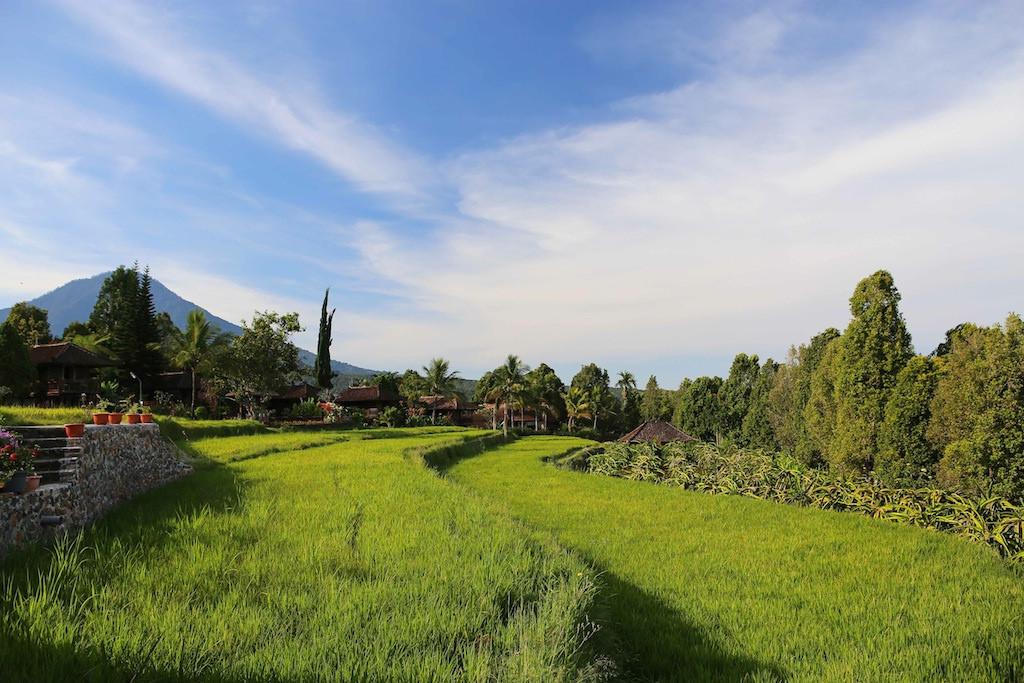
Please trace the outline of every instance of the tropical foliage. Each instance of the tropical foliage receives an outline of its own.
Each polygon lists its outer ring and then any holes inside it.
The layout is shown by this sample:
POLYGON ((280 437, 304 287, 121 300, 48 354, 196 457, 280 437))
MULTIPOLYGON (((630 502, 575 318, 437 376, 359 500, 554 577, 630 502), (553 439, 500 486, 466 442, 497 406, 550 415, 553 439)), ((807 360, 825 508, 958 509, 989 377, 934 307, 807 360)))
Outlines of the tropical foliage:
POLYGON ((759 451, 722 448, 700 442, 672 443, 611 444, 590 453, 588 468, 593 473, 664 484, 712 494, 731 494, 829 510, 858 512, 879 519, 952 533, 992 546, 1002 555, 1016 562, 1024 561, 1024 505, 1016 505, 1001 497, 972 498, 936 489, 906 489, 890 488, 869 480, 844 479, 803 465, 794 458, 784 455, 772 456, 759 451))

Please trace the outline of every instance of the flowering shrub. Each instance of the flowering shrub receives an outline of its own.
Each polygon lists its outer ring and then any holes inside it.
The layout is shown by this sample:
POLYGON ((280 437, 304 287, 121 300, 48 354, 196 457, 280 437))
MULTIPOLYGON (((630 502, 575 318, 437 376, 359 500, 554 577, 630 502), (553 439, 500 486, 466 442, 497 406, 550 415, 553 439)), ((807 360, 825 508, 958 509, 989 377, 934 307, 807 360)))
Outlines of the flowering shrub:
POLYGON ((24 470, 32 471, 34 467, 34 460, 38 454, 37 450, 28 446, 23 446, 16 435, 0 427, 0 477, 5 479, 15 471, 24 470))

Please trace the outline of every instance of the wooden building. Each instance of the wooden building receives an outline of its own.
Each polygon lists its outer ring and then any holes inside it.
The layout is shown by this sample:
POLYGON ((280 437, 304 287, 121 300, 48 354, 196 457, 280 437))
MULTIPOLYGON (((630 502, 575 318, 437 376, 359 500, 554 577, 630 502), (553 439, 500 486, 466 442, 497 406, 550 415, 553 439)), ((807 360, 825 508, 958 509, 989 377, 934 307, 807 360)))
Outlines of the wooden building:
POLYGON ((29 359, 36 366, 39 378, 39 388, 33 396, 37 403, 62 404, 81 404, 83 394, 88 402, 94 400, 99 389, 98 373, 100 369, 119 365, 119 363, 89 351, 70 342, 34 345, 29 351, 29 359))

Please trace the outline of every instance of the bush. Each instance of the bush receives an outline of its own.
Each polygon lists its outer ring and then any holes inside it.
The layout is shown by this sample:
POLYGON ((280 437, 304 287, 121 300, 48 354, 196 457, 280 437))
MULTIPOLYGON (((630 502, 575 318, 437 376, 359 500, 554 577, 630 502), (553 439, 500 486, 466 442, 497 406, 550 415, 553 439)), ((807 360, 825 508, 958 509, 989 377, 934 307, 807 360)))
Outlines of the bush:
POLYGON ((205 420, 209 418, 209 411, 207 407, 203 405, 198 405, 195 410, 195 419, 200 420, 205 420))
POLYGON ((298 420, 322 420, 325 416, 325 412, 318 402, 313 399, 309 399, 296 404, 291 411, 291 417, 298 420))
POLYGON ((953 533, 995 547, 998 552, 1012 561, 1024 561, 1024 504, 1016 505, 1004 498, 992 497, 980 500, 941 490, 888 488, 868 479, 843 479, 825 472, 809 468, 787 455, 770 455, 757 450, 739 450, 698 442, 658 444, 652 443, 629 444, 611 443, 589 457, 588 468, 591 472, 635 480, 661 483, 713 494, 734 494, 823 509, 858 512, 879 519, 953 533))

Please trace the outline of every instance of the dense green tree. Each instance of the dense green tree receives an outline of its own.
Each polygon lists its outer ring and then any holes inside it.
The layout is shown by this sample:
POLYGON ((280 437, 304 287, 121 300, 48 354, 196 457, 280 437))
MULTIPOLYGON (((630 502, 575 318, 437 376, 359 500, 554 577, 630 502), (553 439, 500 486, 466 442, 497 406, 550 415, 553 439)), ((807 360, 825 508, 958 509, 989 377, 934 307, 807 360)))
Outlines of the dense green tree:
MULTIPOLYGON (((549 428, 549 417, 557 423, 565 413, 565 403, 562 395, 563 383, 553 369, 545 363, 541 363, 535 368, 526 373, 525 379, 535 402, 535 415, 539 412, 543 419, 542 427, 546 432, 549 428)), ((542 426, 535 423, 535 429, 542 426)))
POLYGON ((38 378, 36 368, 29 358, 28 348, 17 328, 8 321, 0 324, 0 400, 4 399, 7 394, 16 399, 26 398, 33 389, 38 378))
POLYGON ((807 407, 811 397, 812 378, 830 343, 841 335, 836 328, 829 328, 816 335, 807 343, 790 349, 786 363, 778 368, 773 386, 768 397, 770 415, 776 439, 780 448, 792 454, 805 464, 814 465, 823 463, 823 455, 810 434, 806 423, 807 407))
POLYGON ((93 334, 93 331, 89 324, 77 321, 73 321, 66 326, 62 334, 61 339, 64 341, 72 341, 74 337, 84 336, 93 334))
POLYGON ((144 378, 152 377, 160 368, 162 364, 160 353, 155 310, 152 299, 148 267, 140 277, 137 266, 129 268, 122 265, 104 280, 89 321, 90 328, 97 334, 110 337, 109 347, 122 363, 121 376, 133 371, 144 378))
POLYGON ((672 420, 673 407, 668 392, 660 388, 655 376, 651 375, 646 385, 640 404, 640 412, 642 420, 647 421, 672 420))
POLYGON ((778 450, 778 443, 775 438, 769 399, 780 365, 769 358, 760 367, 749 396, 747 411, 742 420, 740 432, 741 436, 740 441, 743 445, 770 451, 778 450))
POLYGON ((798 448, 797 455, 805 465, 817 466, 831 461, 831 452, 837 421, 837 407, 836 384, 837 359, 841 348, 841 336, 829 342, 822 357, 811 375, 810 393, 808 401, 804 409, 804 421, 806 428, 807 441, 798 448))
POLYGON ((1024 324, 1016 314, 1011 314, 1003 326, 981 327, 966 325, 953 337, 951 351, 944 356, 935 396, 930 407, 932 415, 927 434, 930 442, 943 451, 936 475, 941 485, 976 493, 990 493, 1024 501, 1024 324))
POLYGON ((172 335, 177 328, 170 316, 166 311, 161 311, 156 314, 155 321, 155 326, 157 338, 161 346, 168 337, 172 335))
POLYGON ((910 335, 898 306, 901 297, 888 271, 881 270, 859 282, 850 301, 852 318, 841 338, 835 373, 837 417, 834 440, 829 449, 830 465, 840 473, 866 473, 872 469, 887 404, 899 373, 913 355, 910 335))
POLYGON ((165 353, 172 367, 178 368, 189 372, 191 379, 191 392, 190 415, 195 418, 197 374, 210 374, 230 345, 230 336, 222 332, 206 318, 205 312, 197 308, 189 312, 185 330, 174 329, 164 340, 165 353))
POLYGON ((724 427, 723 431, 725 436, 734 443, 742 443, 742 422, 748 411, 751 394, 760 369, 758 356, 738 353, 731 364, 730 373, 722 385, 719 396, 721 400, 723 411, 724 427))
POLYGON ((721 377, 698 377, 687 385, 681 387, 674 416, 674 423, 686 433, 702 441, 715 442, 720 441, 725 423, 724 409, 719 395, 723 382, 721 377))
POLYGON ((593 363, 584 366, 572 379, 571 386, 587 391, 589 395, 588 402, 588 409, 592 420, 594 430, 598 429, 599 424, 602 419, 606 420, 615 414, 615 406, 608 400, 611 396, 608 371, 593 363))
POLYGON ((255 313, 250 325, 243 321, 243 333, 233 338, 225 369, 227 384, 251 417, 255 416, 258 408, 266 403, 274 392, 297 378, 300 368, 297 347, 290 340, 291 335, 302 331, 298 313, 277 314, 273 312, 255 313))
MULTIPOLYGON (((456 381, 460 372, 450 370, 450 362, 443 358, 433 358, 428 365, 423 367, 424 374, 423 385, 429 396, 449 398, 456 395, 456 381)), ((432 402, 431 419, 432 424, 436 423, 436 400, 432 402)))
POLYGON ((11 307, 6 322, 12 325, 22 339, 26 347, 30 349, 33 345, 50 343, 52 339, 47 311, 27 302, 18 302, 11 307))
POLYGON ((398 380, 399 394, 405 399, 407 407, 411 409, 421 405, 421 398, 426 392, 424 378, 417 372, 411 369, 407 369, 398 380))
POLYGON ((390 371, 375 374, 369 381, 369 386, 377 386, 384 390, 397 394, 401 394, 400 384, 401 378, 396 372, 390 371))
POLYGON ((322 306, 322 312, 319 327, 317 351, 315 363, 315 370, 317 385, 320 389, 330 390, 333 386, 333 380, 337 373, 332 370, 331 365, 330 352, 333 318, 336 308, 328 314, 328 308, 329 288, 327 288, 322 306))
POLYGON ((958 334, 965 329, 972 329, 976 327, 969 323, 961 323, 954 327, 947 330, 943 340, 932 353, 931 356, 935 358, 939 358, 949 354, 952 349, 953 341, 958 334))
POLYGON ((916 487, 933 482, 941 452, 928 441, 926 434, 931 415, 931 404, 937 388, 939 362, 929 357, 919 356, 911 359, 897 377, 893 393, 886 406, 885 419, 879 442, 879 451, 875 460, 875 472, 877 477, 891 486, 916 487))

